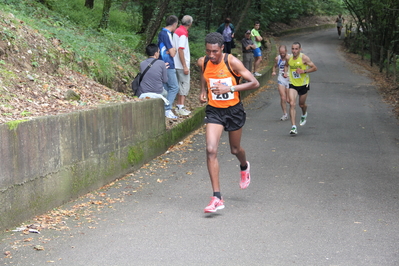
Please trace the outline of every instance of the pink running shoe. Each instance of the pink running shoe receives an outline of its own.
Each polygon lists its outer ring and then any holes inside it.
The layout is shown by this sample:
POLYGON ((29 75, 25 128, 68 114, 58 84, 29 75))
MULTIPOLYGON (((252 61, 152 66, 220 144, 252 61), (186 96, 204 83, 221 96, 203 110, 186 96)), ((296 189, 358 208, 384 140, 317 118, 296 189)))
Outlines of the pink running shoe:
POLYGON ((241 172, 240 188, 242 189, 246 189, 249 185, 251 180, 250 179, 250 164, 247 160, 247 166, 248 166, 246 170, 242 171, 241 172))
POLYGON ((205 213, 213 213, 224 208, 224 203, 223 199, 218 199, 220 198, 214 196, 210 198, 212 199, 211 200, 209 204, 204 210, 205 213))

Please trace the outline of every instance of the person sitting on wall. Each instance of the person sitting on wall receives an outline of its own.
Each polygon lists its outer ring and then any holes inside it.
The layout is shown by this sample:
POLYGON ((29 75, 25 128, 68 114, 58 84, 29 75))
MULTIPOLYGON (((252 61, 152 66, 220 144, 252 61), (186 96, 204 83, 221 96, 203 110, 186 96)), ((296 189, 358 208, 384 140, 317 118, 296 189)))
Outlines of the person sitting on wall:
POLYGON ((146 48, 147 59, 140 63, 140 70, 142 74, 147 67, 147 66, 152 63, 152 65, 148 70, 146 74, 144 75, 140 84, 140 94, 139 98, 163 98, 166 104, 167 91, 164 88, 163 84, 168 81, 167 70, 167 64, 161 60, 156 60, 153 64, 153 60, 159 58, 160 50, 156 44, 150 43, 146 48))

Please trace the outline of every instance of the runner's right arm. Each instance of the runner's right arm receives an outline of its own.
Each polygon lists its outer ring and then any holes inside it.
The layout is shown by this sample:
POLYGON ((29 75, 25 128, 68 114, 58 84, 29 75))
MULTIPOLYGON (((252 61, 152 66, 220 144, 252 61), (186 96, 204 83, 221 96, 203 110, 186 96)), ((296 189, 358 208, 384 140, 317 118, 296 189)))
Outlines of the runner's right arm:
POLYGON ((290 57, 287 53, 286 59, 286 63, 284 69, 284 73, 283 77, 286 78, 288 77, 288 64, 290 57))
POLYGON ((206 81, 203 76, 203 71, 204 57, 202 57, 198 59, 197 64, 200 67, 201 71, 200 80, 201 78, 200 85, 201 87, 200 92, 199 99, 201 103, 206 103, 207 101, 207 85, 206 81))
POLYGON ((278 65, 278 57, 276 57, 275 60, 272 70, 272 76, 275 76, 276 74, 276 69, 278 65))

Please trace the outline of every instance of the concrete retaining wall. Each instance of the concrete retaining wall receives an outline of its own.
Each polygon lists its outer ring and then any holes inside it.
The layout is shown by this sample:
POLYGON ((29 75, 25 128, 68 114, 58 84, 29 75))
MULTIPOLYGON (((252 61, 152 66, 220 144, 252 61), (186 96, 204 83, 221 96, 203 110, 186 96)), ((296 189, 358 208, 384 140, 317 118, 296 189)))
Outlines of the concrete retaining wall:
POLYGON ((63 115, 43 117, 27 121, 18 121, 0 125, 0 231, 13 226, 36 215, 47 211, 68 201, 100 187, 139 167, 144 163, 165 152, 169 146, 173 145, 202 124, 204 113, 203 108, 195 112, 192 118, 179 124, 172 130, 166 130, 163 103, 162 99, 153 99, 144 101, 109 105, 97 109, 72 113, 63 115))

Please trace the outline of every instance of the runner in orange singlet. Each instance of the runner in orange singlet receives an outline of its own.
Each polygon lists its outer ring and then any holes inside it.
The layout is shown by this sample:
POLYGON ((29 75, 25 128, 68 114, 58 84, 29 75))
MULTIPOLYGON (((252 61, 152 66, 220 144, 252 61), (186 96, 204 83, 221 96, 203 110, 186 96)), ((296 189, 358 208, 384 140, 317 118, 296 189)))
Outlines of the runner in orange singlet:
POLYGON ((200 102, 204 103, 208 101, 205 120, 206 125, 206 144, 207 166, 211 181, 213 192, 213 196, 209 204, 204 211, 206 213, 212 213, 224 208, 224 202, 220 192, 219 173, 219 164, 217 156, 219 141, 224 130, 228 132, 231 153, 235 155, 240 163, 241 173, 240 188, 243 189, 247 188, 250 182, 250 166, 246 158, 245 150, 240 145, 243 126, 247 117, 240 99, 240 91, 254 89, 259 87, 259 83, 255 77, 244 66, 240 60, 231 55, 223 54, 224 42, 223 36, 219 33, 215 32, 207 35, 205 39, 207 56, 200 58, 197 63, 202 68, 201 85, 200 102), (248 81, 240 84, 237 80, 241 77, 248 81))

